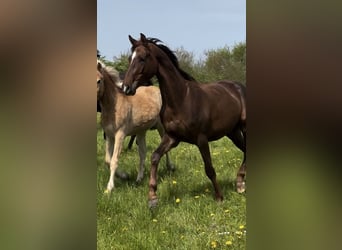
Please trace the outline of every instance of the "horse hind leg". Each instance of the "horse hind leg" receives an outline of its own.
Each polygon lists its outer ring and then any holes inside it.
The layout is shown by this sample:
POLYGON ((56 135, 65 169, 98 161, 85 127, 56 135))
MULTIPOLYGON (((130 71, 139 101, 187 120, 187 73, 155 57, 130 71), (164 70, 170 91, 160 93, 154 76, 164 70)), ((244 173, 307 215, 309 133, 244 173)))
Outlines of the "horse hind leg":
POLYGON ((228 136, 233 142, 243 153, 244 154, 242 163, 238 171, 236 181, 236 188, 238 193, 242 193, 245 192, 246 188, 245 178, 246 174, 247 167, 246 166, 246 133, 244 129, 235 129, 232 133, 228 135, 228 136))
POLYGON ((136 137, 136 135, 132 135, 130 138, 130 140, 128 144, 128 148, 127 146, 128 150, 131 150, 135 139, 136 137))
POLYGON ((146 153, 146 132, 144 132, 142 133, 137 135, 136 138, 138 144, 139 156, 140 158, 139 169, 136 181, 138 183, 142 181, 144 174, 145 165, 146 153))

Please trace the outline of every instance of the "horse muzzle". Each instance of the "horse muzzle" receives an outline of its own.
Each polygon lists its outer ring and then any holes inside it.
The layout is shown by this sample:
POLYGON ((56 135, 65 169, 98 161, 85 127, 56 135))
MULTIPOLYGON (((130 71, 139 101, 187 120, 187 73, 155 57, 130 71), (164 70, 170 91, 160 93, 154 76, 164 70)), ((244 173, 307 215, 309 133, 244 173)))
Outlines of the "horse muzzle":
POLYGON ((127 84, 122 84, 122 88, 123 92, 127 95, 135 95, 138 83, 136 82, 134 82, 131 86, 125 85, 127 84))

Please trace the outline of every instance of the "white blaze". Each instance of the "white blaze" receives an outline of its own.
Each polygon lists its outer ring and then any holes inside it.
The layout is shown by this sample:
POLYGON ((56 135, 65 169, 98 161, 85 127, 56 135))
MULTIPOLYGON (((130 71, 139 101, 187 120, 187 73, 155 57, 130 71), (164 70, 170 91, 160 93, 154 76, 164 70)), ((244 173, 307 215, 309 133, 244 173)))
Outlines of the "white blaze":
POLYGON ((131 65, 133 61, 136 55, 136 54, 135 50, 132 55, 131 61, 131 65))

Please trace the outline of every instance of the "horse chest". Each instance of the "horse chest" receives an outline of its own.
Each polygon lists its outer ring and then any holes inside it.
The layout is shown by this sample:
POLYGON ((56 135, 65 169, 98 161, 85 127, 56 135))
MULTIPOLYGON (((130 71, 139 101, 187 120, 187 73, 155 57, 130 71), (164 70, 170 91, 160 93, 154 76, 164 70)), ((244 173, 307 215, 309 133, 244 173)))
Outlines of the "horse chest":
POLYGON ((164 124, 165 130, 166 132, 175 136, 180 139, 187 136, 188 135, 192 132, 190 130, 189 132, 187 128, 181 120, 172 120, 165 123, 164 124))
POLYGON ((168 131, 172 131, 179 130, 179 129, 181 126, 182 125, 180 121, 178 120, 173 120, 165 122, 165 129, 168 131))

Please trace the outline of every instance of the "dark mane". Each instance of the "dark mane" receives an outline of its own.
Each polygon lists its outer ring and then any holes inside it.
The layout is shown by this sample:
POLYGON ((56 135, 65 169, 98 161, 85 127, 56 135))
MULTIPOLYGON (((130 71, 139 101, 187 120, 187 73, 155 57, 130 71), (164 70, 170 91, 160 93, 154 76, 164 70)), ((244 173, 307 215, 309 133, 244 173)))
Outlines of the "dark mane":
POLYGON ((162 43, 161 45, 162 41, 156 38, 147 38, 147 40, 151 43, 152 43, 165 52, 166 54, 172 62, 173 64, 185 80, 196 81, 196 79, 186 72, 179 67, 179 63, 177 58, 174 52, 169 49, 168 47, 163 44, 162 43))

